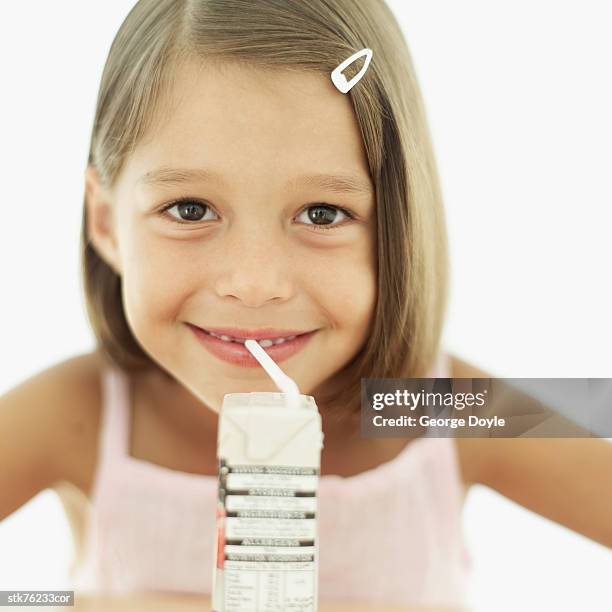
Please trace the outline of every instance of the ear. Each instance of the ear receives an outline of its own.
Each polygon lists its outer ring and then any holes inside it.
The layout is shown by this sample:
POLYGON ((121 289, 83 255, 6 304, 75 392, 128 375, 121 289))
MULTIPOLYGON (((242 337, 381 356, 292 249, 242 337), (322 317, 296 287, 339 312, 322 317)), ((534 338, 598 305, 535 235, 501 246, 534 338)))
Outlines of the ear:
POLYGON ((85 174, 85 185, 87 216, 87 234, 90 241, 99 255, 117 274, 121 275, 121 270, 118 246, 113 219, 114 209, 112 199, 103 185, 98 172, 93 166, 88 165, 85 174))

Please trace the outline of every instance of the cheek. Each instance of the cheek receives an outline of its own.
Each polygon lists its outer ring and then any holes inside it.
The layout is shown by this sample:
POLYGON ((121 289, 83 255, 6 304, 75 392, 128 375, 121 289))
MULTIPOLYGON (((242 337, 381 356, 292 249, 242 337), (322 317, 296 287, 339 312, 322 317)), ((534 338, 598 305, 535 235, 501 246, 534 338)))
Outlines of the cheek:
POLYGON ((138 338, 161 330, 160 324, 171 323, 179 318, 181 308, 197 284, 198 277, 204 283, 204 269, 195 254, 188 249, 186 243, 169 245, 167 240, 157 237, 136 235, 126 253, 124 269, 124 303, 129 321, 138 338))
POLYGON ((353 249, 343 252, 328 253, 319 259, 313 258, 308 273, 309 292, 327 312, 334 324, 340 330, 361 332, 366 327, 373 314, 377 295, 376 272, 370 250, 369 252, 353 249))
POLYGON ((373 314, 375 303, 375 288, 372 276, 365 272, 353 271, 351 274, 335 283, 332 292, 333 302, 330 306, 333 310, 334 316, 340 328, 359 331, 365 328, 373 314))

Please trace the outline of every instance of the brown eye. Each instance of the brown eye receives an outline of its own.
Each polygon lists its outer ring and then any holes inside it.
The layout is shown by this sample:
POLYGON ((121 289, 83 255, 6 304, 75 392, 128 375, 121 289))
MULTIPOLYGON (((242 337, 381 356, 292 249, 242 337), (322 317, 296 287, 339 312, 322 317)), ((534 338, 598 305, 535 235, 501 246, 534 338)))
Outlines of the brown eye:
POLYGON ((194 200, 184 199, 186 200, 177 201, 164 208, 163 212, 168 211, 169 215, 179 222, 193 222, 202 221, 205 215, 207 210, 211 210, 208 205, 194 200), (177 213, 169 212, 176 208, 177 213))
POLYGON ((344 210, 336 206, 325 204, 318 204, 307 207, 300 215, 301 217, 305 212, 309 223, 304 223, 316 229, 324 229, 322 230, 332 229, 343 225, 343 223, 334 223, 343 215, 348 219, 353 218, 351 214, 344 210))

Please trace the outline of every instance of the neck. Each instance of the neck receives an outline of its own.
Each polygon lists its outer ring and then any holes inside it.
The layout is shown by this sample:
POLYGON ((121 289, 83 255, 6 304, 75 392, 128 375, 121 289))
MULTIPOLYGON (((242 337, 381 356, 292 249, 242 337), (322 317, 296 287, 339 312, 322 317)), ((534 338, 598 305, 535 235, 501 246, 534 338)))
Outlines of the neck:
POLYGON ((162 415, 171 413, 173 423, 182 427, 194 434, 204 431, 216 433, 218 421, 218 414, 210 408, 181 383, 170 375, 158 369, 152 369, 136 374, 135 379, 135 387, 139 389, 142 396, 147 405, 162 415))
MULTIPOLYGON (((158 369, 151 369, 134 374, 134 384, 145 403, 161 414, 167 414, 171 412, 173 422, 194 434, 205 432, 216 432, 218 427, 218 413, 210 408, 195 395, 183 384, 167 373, 158 369)), ((360 438, 360 423, 359 414, 348 414, 337 407, 328 407, 317 399, 317 406, 322 418, 322 429, 327 440, 345 440, 360 438)))

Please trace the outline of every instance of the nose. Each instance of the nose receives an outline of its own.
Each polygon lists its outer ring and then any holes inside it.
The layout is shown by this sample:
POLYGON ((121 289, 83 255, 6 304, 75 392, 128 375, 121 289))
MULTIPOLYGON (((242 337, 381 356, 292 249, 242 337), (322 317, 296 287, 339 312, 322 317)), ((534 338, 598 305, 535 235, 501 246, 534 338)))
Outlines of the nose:
POLYGON ((221 297, 232 297, 239 300, 246 306, 255 308, 272 301, 286 300, 291 296, 292 288, 290 277, 290 257, 287 249, 282 243, 282 238, 261 227, 255 229, 251 226, 243 231, 236 230, 233 236, 227 235, 215 284, 216 293, 221 297))

